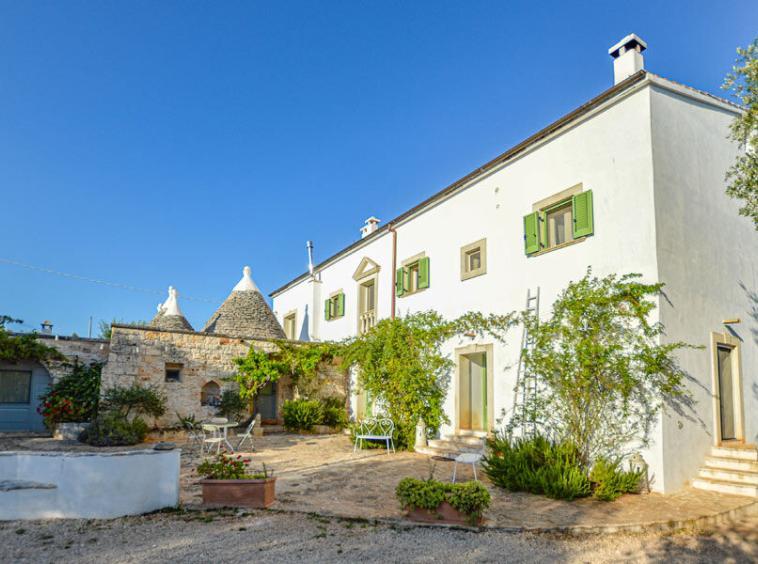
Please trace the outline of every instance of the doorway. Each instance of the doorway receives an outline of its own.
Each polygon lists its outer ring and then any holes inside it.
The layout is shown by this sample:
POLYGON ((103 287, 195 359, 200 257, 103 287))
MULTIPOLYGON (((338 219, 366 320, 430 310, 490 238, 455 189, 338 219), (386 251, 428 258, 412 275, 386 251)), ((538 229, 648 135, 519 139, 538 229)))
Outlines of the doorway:
POLYGON ((256 395, 254 402, 254 408, 255 414, 261 414, 261 423, 270 424, 276 424, 278 419, 277 402, 277 395, 278 387, 277 383, 268 382, 256 395))
POLYGON ((474 352, 460 355, 459 365, 458 406, 458 421, 460 430, 481 431, 488 431, 488 383, 487 354, 483 352, 474 352))
POLYGON ((714 436, 715 444, 734 442, 740 442, 744 440, 744 425, 740 352, 740 345, 739 340, 728 334, 722 334, 712 333, 711 345, 712 349, 712 381, 714 416, 714 436))

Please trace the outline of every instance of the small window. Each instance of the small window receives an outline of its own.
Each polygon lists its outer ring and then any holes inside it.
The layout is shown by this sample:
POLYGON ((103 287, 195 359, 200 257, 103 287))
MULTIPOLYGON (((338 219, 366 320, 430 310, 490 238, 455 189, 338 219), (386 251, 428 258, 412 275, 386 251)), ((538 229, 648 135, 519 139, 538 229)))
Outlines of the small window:
POLYGON ((345 296, 343 292, 340 291, 333 294, 330 298, 325 301, 325 320, 331 320, 343 317, 345 312, 345 296))
POLYGON ((559 247, 584 238, 594 233, 592 191, 581 191, 581 184, 577 186, 535 205, 534 211, 524 217, 524 235, 525 253, 529 255, 559 247))
POLYGON ((376 307, 376 287, 375 280, 373 279, 360 285, 361 295, 361 313, 364 313, 374 311, 376 307))
POLYGON ((398 297, 415 293, 430 286, 430 261, 428 257, 420 256, 422 257, 410 259, 404 263, 403 267, 397 270, 396 275, 396 294, 398 297))
POLYGON ((293 311, 285 316, 284 319, 283 328, 287 339, 294 340, 296 339, 296 312, 293 311))
POLYGON ((215 382, 211 381, 204 385, 201 390, 201 405, 206 406, 212 406, 216 407, 220 405, 221 397, 221 393, 220 386, 215 382))
POLYGON ((461 248, 461 279, 466 280, 486 273, 486 238, 465 246, 461 248))
POLYGON ((182 364, 172 363, 165 363, 165 382, 181 382, 181 373, 183 366, 182 364))
POLYGON ((32 373, 29 371, 16 371, 8 370, 6 371, 0 371, 0 404, 29 404, 31 393, 31 381, 32 373))

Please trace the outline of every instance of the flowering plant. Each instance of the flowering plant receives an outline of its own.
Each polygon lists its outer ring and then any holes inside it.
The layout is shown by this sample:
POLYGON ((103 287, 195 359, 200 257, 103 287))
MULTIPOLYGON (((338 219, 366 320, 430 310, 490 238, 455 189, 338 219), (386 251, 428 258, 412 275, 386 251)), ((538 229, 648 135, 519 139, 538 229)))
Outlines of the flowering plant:
POLYGON ((51 392, 45 397, 43 402, 38 408, 38 412, 43 416, 44 422, 47 427, 52 429, 57 423, 70 421, 77 422, 87 420, 87 410, 85 406, 66 396, 55 392, 51 392))
POLYGON ((264 479, 269 477, 271 473, 264 464, 262 472, 257 472, 251 473, 249 467, 251 459, 247 458, 242 458, 241 454, 235 457, 221 453, 216 456, 214 460, 205 460, 198 466, 197 470, 200 475, 206 479, 225 480, 252 479, 264 479))

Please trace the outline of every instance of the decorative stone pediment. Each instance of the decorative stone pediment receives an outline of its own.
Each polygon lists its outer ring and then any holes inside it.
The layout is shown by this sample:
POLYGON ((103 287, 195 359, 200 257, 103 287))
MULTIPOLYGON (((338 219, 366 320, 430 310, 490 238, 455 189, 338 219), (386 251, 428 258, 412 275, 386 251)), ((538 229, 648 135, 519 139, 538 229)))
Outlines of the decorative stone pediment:
POLYGON ((380 271, 380 266, 375 262, 368 257, 364 257, 359 264, 354 274, 353 275, 353 279, 357 281, 367 277, 375 274, 380 271))

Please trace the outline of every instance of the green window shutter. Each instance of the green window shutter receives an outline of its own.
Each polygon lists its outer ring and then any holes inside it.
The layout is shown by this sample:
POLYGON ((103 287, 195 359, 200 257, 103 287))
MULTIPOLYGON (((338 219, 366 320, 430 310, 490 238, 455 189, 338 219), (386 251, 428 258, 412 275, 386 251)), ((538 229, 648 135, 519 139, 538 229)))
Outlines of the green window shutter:
POLYGON ((325 299, 324 315, 326 320, 330 320, 331 318, 330 304, 330 300, 328 298, 326 301, 325 299))
POLYGON ((336 316, 340 317, 344 316, 345 312, 345 295, 344 293, 340 293, 337 297, 337 311, 336 316))
POLYGON ((405 273, 403 268, 399 268, 396 272, 396 280, 395 284, 396 290, 396 296, 402 296, 405 291, 405 273))
POLYGON ((540 250, 540 240, 543 238, 541 233, 540 224, 540 212, 534 212, 524 216, 524 235, 525 253, 528 255, 532 254, 540 250))
POLYGON ((593 208, 592 191, 586 191, 575 195, 572 199, 573 233, 574 239, 593 234, 593 208))
POLYGON ((423 289, 428 288, 430 284, 430 261, 429 257, 424 257, 419 260, 419 269, 418 288, 423 289))

